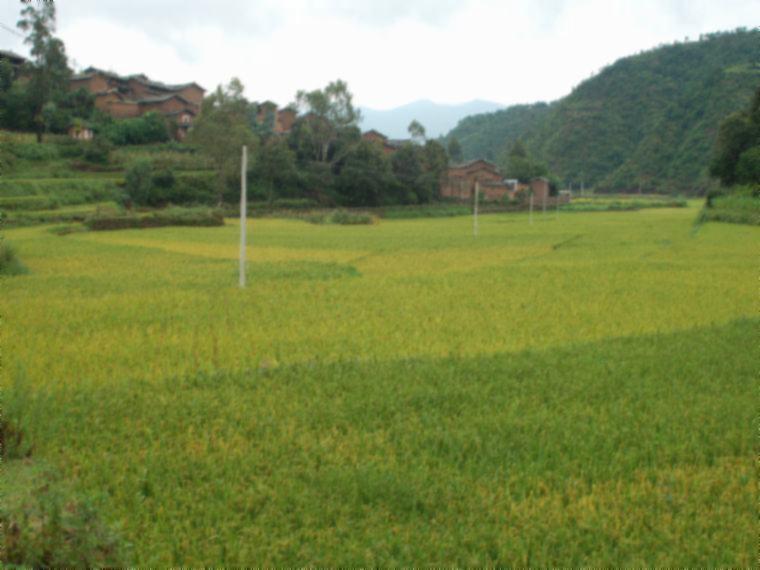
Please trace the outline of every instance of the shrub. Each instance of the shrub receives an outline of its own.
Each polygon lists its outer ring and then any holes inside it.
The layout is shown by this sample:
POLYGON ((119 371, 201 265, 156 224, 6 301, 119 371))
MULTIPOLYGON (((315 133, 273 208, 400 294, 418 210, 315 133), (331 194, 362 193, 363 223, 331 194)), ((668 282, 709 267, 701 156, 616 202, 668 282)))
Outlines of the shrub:
POLYGON ((190 208, 172 207, 141 215, 134 214, 118 215, 97 213, 87 218, 84 223, 87 228, 94 231, 101 231, 131 229, 141 229, 171 226, 224 226, 224 218, 220 212, 209 208, 190 208))
POLYGON ((14 275, 23 274, 28 272, 27 268, 22 264, 18 258, 14 247, 10 243, 3 239, 0 239, 0 275, 14 275))
POLYGON ((59 157, 59 152, 58 145, 47 143, 37 144, 39 143, 15 143, 9 145, 9 149, 17 157, 21 159, 36 161, 42 161, 53 160, 59 157))
POLYGON ((369 225, 377 223, 377 218, 369 213, 352 212, 344 210, 337 210, 332 212, 322 213, 316 213, 308 215, 302 218, 311 223, 318 224, 353 225, 369 225))
POLYGON ((86 145, 84 152, 84 159, 91 163, 103 165, 108 164, 111 151, 113 146, 107 138, 98 136, 86 145))
POLYGON ((0 209, 7 210, 33 210, 54 209, 60 206, 59 201, 49 196, 31 195, 33 196, 24 196, 0 197, 0 209))
POLYGON ((103 523, 90 500, 76 495, 49 471, 31 462, 15 461, 5 467, 9 489, 0 512, 0 519, 4 532, 4 560, 5 564, 32 567, 92 567, 117 566, 125 563, 126 549, 115 532, 103 523))
POLYGON ((125 178, 125 189, 129 200, 138 205, 151 205, 153 201, 152 191, 153 189, 153 170, 150 161, 146 160, 142 160, 137 162, 127 170, 125 178))

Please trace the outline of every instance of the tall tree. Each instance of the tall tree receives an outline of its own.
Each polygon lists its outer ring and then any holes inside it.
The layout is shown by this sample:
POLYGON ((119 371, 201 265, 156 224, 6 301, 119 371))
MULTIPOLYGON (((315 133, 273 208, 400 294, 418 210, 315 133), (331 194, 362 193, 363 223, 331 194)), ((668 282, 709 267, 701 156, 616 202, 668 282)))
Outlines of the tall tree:
POLYGON ((28 65, 29 81, 26 91, 34 118, 34 124, 38 142, 42 142, 43 134, 46 129, 46 125, 50 125, 55 108, 51 106, 57 98, 65 94, 68 88, 71 71, 68 66, 63 42, 53 36, 55 29, 56 10, 54 2, 41 2, 36 4, 28 3, 21 13, 21 18, 16 25, 26 33, 25 43, 31 47, 30 51, 32 58, 28 65))
POLYGON ((239 79, 233 78, 226 87, 218 86, 216 90, 204 99, 200 115, 189 132, 188 141, 197 145, 202 153, 208 157, 214 166, 217 176, 217 203, 222 204, 227 179, 235 179, 238 175, 240 166, 241 146, 248 145, 252 151, 256 141, 248 120, 248 102, 243 95, 244 88, 239 79))
POLYGON ((415 119, 416 120, 412 120, 407 129, 410 136, 413 141, 419 144, 424 144, 426 137, 426 131, 423 125, 415 119))
POLYGON ((459 141, 456 137, 451 136, 448 141, 447 149, 449 157, 452 163, 457 163, 461 162, 463 157, 463 153, 461 145, 459 141))
POLYGON ((324 89, 307 92, 302 90, 297 93, 295 106, 304 115, 300 122, 308 123, 308 127, 302 130, 308 134, 313 143, 313 159, 320 162, 328 162, 330 146, 342 131, 357 126, 361 116, 359 110, 353 106, 353 97, 348 88, 347 83, 341 80, 332 82, 324 89))
POLYGON ((760 184, 760 88, 758 88, 748 109, 730 115, 721 123, 710 166, 710 174, 719 179, 723 185, 728 186, 735 184, 747 184, 751 183, 760 184))

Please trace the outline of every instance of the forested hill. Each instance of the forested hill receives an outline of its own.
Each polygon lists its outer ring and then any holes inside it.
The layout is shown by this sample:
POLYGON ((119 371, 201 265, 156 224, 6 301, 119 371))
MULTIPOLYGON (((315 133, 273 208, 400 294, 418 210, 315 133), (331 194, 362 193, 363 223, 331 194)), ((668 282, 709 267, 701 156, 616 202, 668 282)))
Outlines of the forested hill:
POLYGON ((449 133, 460 141, 465 159, 483 157, 500 162, 505 152, 517 138, 521 138, 532 157, 547 163, 550 170, 565 181, 610 190, 641 189, 667 192, 702 191, 713 183, 708 177, 707 166, 718 126, 726 115, 745 108, 760 83, 760 29, 707 35, 698 41, 670 45, 619 60, 579 85, 569 96, 549 104, 521 105, 492 113, 468 117, 449 133))

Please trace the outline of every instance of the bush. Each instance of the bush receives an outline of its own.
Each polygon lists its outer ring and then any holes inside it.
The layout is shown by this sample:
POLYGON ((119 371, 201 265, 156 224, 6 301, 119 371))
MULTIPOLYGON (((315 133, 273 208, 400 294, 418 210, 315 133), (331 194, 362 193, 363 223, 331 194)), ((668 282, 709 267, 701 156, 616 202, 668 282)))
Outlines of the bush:
POLYGON ((137 118, 119 120, 97 126, 98 131, 116 145, 139 145, 167 141, 171 139, 166 120, 160 115, 154 112, 150 112, 137 118))
POLYGON ((59 207, 60 203, 56 199, 49 196, 42 196, 35 195, 31 196, 0 197, 0 210, 33 210, 54 209, 59 207))
POLYGON ((37 180, 0 180, 0 209, 26 210, 39 209, 106 201, 122 201, 124 193, 113 180, 83 179, 41 179, 37 180))
POLYGON ((336 211, 324 213, 317 213, 305 216, 304 219, 309 222, 315 224, 357 225, 369 225, 377 223, 377 218, 369 213, 352 212, 344 210, 336 210, 336 211))
POLYGON ((39 143, 13 143, 9 145, 10 151, 17 157, 21 159, 36 161, 44 161, 53 160, 59 157, 59 149, 58 145, 47 143, 37 144, 39 143))
POLYGON ((84 159, 91 163, 104 165, 108 163, 113 146, 107 138, 99 136, 87 144, 84 151, 84 159))
POLYGON ((28 271, 18 258, 14 247, 10 243, 3 239, 0 239, 0 275, 15 275, 27 273, 28 271))
POLYGON ((172 226, 203 226, 207 227, 224 225, 224 218, 220 212, 207 208, 186 208, 174 207, 141 215, 133 214, 121 215, 105 214, 99 213, 87 218, 84 223, 87 228, 94 231, 101 231, 131 229, 142 229, 172 226))
POLYGON ((142 205, 154 205, 157 203, 153 194, 153 170, 150 161, 145 160, 141 160, 127 170, 125 178, 125 189, 129 200, 135 204, 142 205))
POLYGON ((4 546, 3 559, 6 564, 30 567, 91 567, 117 566, 125 564, 126 550, 118 535, 101 521, 91 501, 74 494, 51 472, 31 462, 14 461, 5 465, 7 489, 0 515, 0 519, 4 532, 4 546))

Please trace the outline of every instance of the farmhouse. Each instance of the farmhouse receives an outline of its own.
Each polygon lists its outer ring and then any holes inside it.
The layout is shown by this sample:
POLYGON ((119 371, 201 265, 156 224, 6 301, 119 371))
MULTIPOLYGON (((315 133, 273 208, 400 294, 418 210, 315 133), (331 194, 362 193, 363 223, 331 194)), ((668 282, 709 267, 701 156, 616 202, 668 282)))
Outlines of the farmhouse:
POLYGON ((515 180, 504 180, 496 165, 484 159, 476 159, 462 164, 450 166, 446 178, 442 181, 440 192, 441 197, 465 201, 473 199, 476 183, 479 183, 479 192, 486 201, 499 201, 505 198, 514 199, 521 193, 530 190, 538 203, 549 199, 550 193, 549 181, 545 178, 535 178, 528 184, 523 184, 515 180))
POLYGON ((285 135, 290 132, 297 118, 297 113, 293 108, 287 107, 279 110, 275 102, 266 101, 257 105, 256 122, 261 125, 270 125, 272 132, 279 135, 285 135))
POLYGON ((11 51, 7 50, 0 50, 0 61, 8 61, 13 69, 14 75, 16 78, 20 75, 23 65, 27 62, 26 58, 11 51))
POLYGON ((391 154, 395 152, 405 144, 411 142, 410 140, 396 139, 390 139, 378 131, 373 129, 362 134, 363 140, 374 143, 381 147, 385 154, 391 154))
POLYGON ((148 112, 156 112, 174 121, 177 126, 175 136, 179 139, 183 139, 194 119, 200 111, 205 90, 194 82, 183 84, 171 85, 151 80, 143 74, 124 76, 91 67, 80 74, 73 76, 70 81, 70 90, 84 89, 95 95, 95 107, 115 118, 129 118, 138 117, 148 112))

